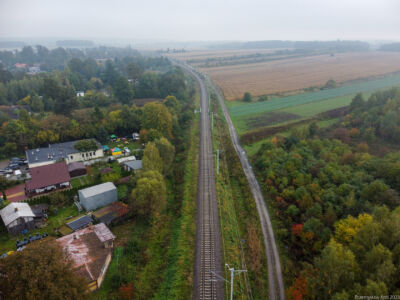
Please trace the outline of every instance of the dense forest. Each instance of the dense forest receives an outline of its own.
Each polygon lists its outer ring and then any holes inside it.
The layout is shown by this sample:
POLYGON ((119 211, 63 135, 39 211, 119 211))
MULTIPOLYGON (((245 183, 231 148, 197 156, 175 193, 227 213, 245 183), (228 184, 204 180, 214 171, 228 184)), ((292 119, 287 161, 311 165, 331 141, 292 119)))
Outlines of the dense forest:
POLYGON ((400 293, 400 241, 399 237, 400 171, 398 146, 400 123, 400 88, 375 93, 366 102, 360 93, 353 100, 348 114, 331 127, 319 129, 316 122, 303 129, 297 129, 287 138, 277 136, 264 143, 255 157, 255 165, 266 196, 275 214, 275 223, 276 234, 281 246, 282 262, 288 288, 287 294, 292 299, 352 299, 354 295, 387 295, 400 293))

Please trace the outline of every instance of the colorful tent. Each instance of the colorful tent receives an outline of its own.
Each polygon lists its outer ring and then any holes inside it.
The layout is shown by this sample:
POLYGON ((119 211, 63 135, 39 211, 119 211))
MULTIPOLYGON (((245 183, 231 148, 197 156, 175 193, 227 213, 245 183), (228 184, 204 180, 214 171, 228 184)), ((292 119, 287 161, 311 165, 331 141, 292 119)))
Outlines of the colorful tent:
POLYGON ((107 151, 110 150, 109 146, 105 145, 102 146, 103 151, 107 151))
POLYGON ((113 156, 118 155, 122 155, 122 150, 120 148, 116 147, 112 149, 111 148, 112 154, 113 156))
POLYGON ((117 138, 116 135, 113 134, 113 136, 112 134, 110 138, 113 139, 117 138))

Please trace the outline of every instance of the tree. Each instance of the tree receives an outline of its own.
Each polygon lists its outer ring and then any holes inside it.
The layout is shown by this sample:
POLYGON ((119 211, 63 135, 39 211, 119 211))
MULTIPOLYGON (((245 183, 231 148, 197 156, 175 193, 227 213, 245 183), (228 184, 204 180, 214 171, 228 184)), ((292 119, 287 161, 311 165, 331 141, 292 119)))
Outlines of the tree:
POLYGON ((163 174, 165 175, 170 173, 175 154, 175 150, 174 146, 165 138, 163 137, 157 140, 156 139, 155 144, 163 161, 163 174))
POLYGON ((98 149, 98 146, 94 140, 90 139, 85 139, 87 140, 82 140, 75 143, 74 148, 80 152, 83 152, 94 151, 98 149))
POLYGON ((249 92, 245 92, 242 100, 245 102, 251 102, 252 100, 251 94, 249 92))
POLYGON ((74 109, 78 107, 78 102, 73 90, 67 87, 61 87, 59 91, 58 97, 53 99, 55 99, 54 106, 54 112, 57 114, 70 115, 73 109, 74 109))
POLYGON ((332 239, 322 252, 320 257, 315 259, 316 277, 312 279, 313 283, 312 286, 314 290, 312 293, 316 299, 329 299, 333 295, 352 286, 358 267, 354 254, 333 239, 332 239))
POLYGON ((142 111, 142 115, 141 119, 143 128, 148 130, 155 129, 162 133, 166 137, 168 138, 172 137, 172 117, 170 113, 166 107, 162 104, 153 102, 154 103, 148 103, 143 107, 142 111))
POLYGON ((149 171, 154 170, 160 172, 158 173, 162 173, 163 167, 163 162, 159 154, 159 152, 154 142, 148 142, 146 146, 144 151, 142 160, 143 162, 143 170, 145 171, 149 171))
POLYGON ((166 107, 168 108, 172 115, 178 113, 179 109, 179 103, 176 97, 174 96, 167 96, 164 100, 163 102, 166 107))
POLYGON ((259 102, 263 102, 268 100, 268 96, 266 95, 262 95, 264 96, 260 96, 258 99, 259 102))
POLYGON ((7 299, 17 299, 36 300, 41 299, 45 300, 50 299, 86 299, 86 280, 73 271, 71 261, 59 245, 52 238, 46 238, 45 240, 37 241, 28 245, 23 251, 17 252, 0 261, 0 272, 1 274, 0 287, 2 298, 7 299))
POLYGON ((143 173, 138 180, 136 188, 132 192, 132 198, 131 203, 133 211, 137 211, 138 214, 144 216, 149 216, 155 213, 160 213, 165 206, 166 202, 166 188, 164 179, 160 173, 156 170, 152 170, 143 173))
POLYGON ((350 106, 350 110, 351 112, 360 111, 365 107, 365 102, 363 98, 362 93, 357 93, 355 97, 353 98, 351 103, 350 106))
POLYGON ((323 87, 322 89, 328 89, 335 88, 337 85, 336 81, 335 81, 331 79, 329 79, 323 87))
POLYGON ((137 64, 132 62, 125 67, 128 78, 135 80, 138 80, 141 76, 143 72, 143 71, 137 64))
POLYGON ((42 112, 44 109, 44 105, 42 100, 36 93, 32 95, 31 100, 31 105, 30 103, 31 109, 35 112, 42 112))
POLYGON ((113 87, 114 93, 117 99, 121 102, 126 104, 127 103, 133 98, 134 93, 132 88, 127 79, 123 76, 119 76, 115 83, 113 87))

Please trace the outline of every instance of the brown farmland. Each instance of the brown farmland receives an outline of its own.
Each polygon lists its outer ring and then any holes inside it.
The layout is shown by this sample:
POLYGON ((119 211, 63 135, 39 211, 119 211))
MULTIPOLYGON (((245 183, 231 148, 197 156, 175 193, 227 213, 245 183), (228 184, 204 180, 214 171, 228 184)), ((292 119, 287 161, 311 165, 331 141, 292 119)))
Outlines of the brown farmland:
POLYGON ((178 53, 171 53, 167 55, 171 57, 180 60, 187 61, 196 61, 195 65, 204 63, 208 59, 234 58, 235 56, 239 56, 255 54, 259 53, 260 54, 267 54, 275 52, 280 49, 248 49, 244 50, 195 50, 186 52, 178 53))
POLYGON ((296 91, 312 86, 323 86, 330 78, 340 83, 357 79, 383 75, 400 71, 400 53, 390 52, 382 52, 371 51, 371 52, 334 54, 334 56, 328 55, 311 56, 296 58, 290 58, 258 63, 206 68, 201 70, 208 74, 219 86, 223 91, 227 100, 233 100, 241 98, 246 91, 255 96, 296 91))

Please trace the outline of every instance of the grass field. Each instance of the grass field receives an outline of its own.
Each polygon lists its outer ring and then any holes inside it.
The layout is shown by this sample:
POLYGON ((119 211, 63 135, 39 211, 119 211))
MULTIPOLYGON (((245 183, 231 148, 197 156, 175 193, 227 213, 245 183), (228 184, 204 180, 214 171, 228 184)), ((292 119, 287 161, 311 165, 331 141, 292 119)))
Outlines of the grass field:
POLYGON ((203 68, 202 71, 210 76, 213 80, 222 90, 227 100, 233 100, 241 98, 245 92, 249 92, 255 96, 267 94, 287 93, 288 92, 302 90, 311 86, 323 86, 330 78, 339 83, 345 82, 357 79, 383 75, 400 71, 400 53, 386 53, 374 51, 369 52, 355 53, 342 53, 332 56, 328 54, 324 55, 320 55, 291 58, 284 58, 265 62, 216 67, 212 68, 203 68))
POLYGON ((333 89, 301 94, 280 98, 276 98, 268 101, 249 103, 240 102, 241 104, 234 102, 227 102, 230 114, 237 130, 241 134, 252 129, 305 119, 324 112, 349 105, 356 93, 362 92, 367 99, 373 91, 391 87, 396 85, 400 85, 400 74, 396 74, 378 79, 349 84, 333 89))

